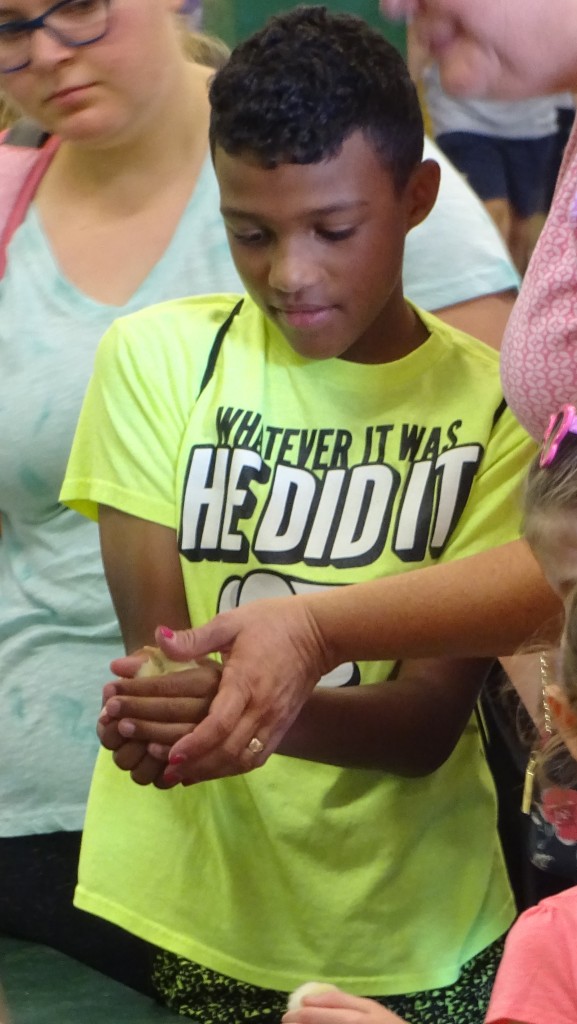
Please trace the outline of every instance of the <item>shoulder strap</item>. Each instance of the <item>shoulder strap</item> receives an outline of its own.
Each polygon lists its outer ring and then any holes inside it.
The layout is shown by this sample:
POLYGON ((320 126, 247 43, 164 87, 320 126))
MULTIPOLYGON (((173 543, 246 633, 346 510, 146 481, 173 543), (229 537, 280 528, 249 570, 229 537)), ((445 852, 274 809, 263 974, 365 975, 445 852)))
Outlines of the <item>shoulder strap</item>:
POLYGON ((244 301, 242 298, 234 307, 227 318, 218 330, 216 335, 208 358, 206 367, 197 398, 198 399, 208 384, 213 374, 218 356, 223 343, 235 317, 241 310, 244 301))
POLYGON ((10 239, 24 218, 41 180, 59 145, 60 141, 57 137, 48 135, 34 123, 22 121, 18 123, 0 136, 0 278, 4 275, 6 264, 6 252, 10 239))
POLYGON ((50 135, 35 122, 25 118, 19 120, 6 131, 2 142, 6 145, 20 146, 35 149, 41 149, 50 136, 50 135))

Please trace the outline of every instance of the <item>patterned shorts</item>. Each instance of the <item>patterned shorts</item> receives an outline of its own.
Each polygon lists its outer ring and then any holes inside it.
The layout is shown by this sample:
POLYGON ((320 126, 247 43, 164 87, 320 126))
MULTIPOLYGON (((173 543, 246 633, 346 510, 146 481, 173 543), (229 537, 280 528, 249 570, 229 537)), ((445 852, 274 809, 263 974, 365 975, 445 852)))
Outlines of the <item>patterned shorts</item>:
MULTIPOLYGON (((250 985, 215 972, 164 950, 156 957, 153 976, 153 982, 160 1000, 176 1012, 202 1024, 242 1024, 247 1021, 256 1024, 278 1024, 287 1006, 287 994, 250 985)), ((457 983, 444 988, 404 995, 378 998, 377 1001, 412 1024, 483 1024, 495 975, 503 952, 504 936, 464 965, 457 983)))

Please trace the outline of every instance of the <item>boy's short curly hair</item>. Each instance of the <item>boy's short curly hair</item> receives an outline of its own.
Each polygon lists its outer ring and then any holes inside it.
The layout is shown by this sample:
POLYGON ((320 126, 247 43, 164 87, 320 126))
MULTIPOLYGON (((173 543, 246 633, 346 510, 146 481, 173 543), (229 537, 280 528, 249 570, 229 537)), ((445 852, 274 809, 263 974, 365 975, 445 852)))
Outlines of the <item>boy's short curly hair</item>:
POLYGON ((210 88, 211 117, 210 139, 213 156, 217 145, 231 155, 250 153, 269 168, 282 163, 310 164, 336 156, 347 138, 359 129, 373 145, 379 158, 391 172, 396 188, 403 188, 416 165, 421 161, 423 148, 423 121, 416 90, 402 56, 382 35, 357 16, 330 12, 323 6, 300 6, 285 14, 272 17, 261 30, 235 47, 226 65, 215 75, 210 88))

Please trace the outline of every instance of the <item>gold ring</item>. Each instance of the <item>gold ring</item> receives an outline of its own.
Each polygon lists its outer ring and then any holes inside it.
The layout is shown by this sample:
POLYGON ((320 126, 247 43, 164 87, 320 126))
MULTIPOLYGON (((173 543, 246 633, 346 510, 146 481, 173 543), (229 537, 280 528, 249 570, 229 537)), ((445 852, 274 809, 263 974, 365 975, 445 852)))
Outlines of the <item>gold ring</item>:
POLYGON ((248 745, 248 749, 252 754, 257 754, 263 751, 264 745, 257 737, 253 737, 248 745))

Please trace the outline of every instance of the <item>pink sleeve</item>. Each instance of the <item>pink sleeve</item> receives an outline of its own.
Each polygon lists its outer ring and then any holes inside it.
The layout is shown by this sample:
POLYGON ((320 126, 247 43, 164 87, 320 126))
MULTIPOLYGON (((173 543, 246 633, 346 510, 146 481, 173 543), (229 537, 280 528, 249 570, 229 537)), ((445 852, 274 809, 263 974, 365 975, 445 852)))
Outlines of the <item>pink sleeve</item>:
POLYGON ((577 170, 577 120, 568 144, 552 206, 530 262, 506 329, 501 350, 501 371, 505 397, 514 415, 535 439, 540 441, 551 413, 557 410, 563 402, 574 401, 577 391, 577 231, 576 214, 577 170))
POLYGON ((511 1021, 527 1024, 577 1024, 577 987, 575 983, 575 972, 577 968, 577 941, 564 914, 547 900, 525 912, 513 927, 507 939, 502 962, 497 975, 485 1024, 507 1024, 511 1021))

